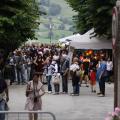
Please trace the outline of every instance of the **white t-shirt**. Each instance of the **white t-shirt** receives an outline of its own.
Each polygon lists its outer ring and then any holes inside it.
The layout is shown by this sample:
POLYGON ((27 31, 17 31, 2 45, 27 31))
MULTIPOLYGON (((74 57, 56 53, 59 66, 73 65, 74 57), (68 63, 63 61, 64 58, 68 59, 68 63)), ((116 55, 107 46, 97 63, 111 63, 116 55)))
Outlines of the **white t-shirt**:
POLYGON ((75 64, 73 64, 70 66, 70 70, 74 72, 75 71, 78 69, 79 69, 79 65, 75 64))
POLYGON ((55 64, 55 73, 58 73, 58 66, 59 65, 55 64))
POLYGON ((59 56, 55 55, 53 56, 53 60, 58 60, 59 58, 59 56))
POLYGON ((113 69, 113 65, 112 61, 107 61, 107 70, 110 71, 113 69))

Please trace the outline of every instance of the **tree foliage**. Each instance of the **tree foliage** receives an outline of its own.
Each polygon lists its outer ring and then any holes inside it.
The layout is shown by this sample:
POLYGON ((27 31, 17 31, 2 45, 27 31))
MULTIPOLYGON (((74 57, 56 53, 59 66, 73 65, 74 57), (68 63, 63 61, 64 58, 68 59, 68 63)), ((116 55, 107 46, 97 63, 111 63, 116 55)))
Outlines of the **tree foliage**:
POLYGON ((78 13, 77 15, 73 17, 74 22, 75 20, 76 27, 78 32, 83 33, 84 33, 89 30, 93 28, 94 28, 96 35, 102 36, 104 35, 108 37, 111 37, 111 31, 112 15, 112 9, 115 4, 115 1, 117 0, 66 0, 67 2, 73 9, 75 11, 78 13))
POLYGON ((34 29, 36 29, 37 28, 39 23, 35 21, 38 19, 40 13, 38 7, 37 2, 34 0, 1 0, 0 3, 0 48, 4 50, 7 54, 11 51, 15 49, 22 43, 28 40, 29 39, 34 39, 35 37, 35 33, 34 29))

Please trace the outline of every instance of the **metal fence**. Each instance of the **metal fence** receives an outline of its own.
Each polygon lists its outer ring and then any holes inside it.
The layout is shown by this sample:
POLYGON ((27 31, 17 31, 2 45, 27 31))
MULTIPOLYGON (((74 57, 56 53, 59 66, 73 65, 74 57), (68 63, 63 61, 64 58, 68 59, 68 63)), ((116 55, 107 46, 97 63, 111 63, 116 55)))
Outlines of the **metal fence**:
POLYGON ((56 118, 54 114, 50 112, 46 112, 32 111, 0 111, 0 116, 3 115, 5 115, 5 120, 29 120, 29 114, 32 113, 37 113, 38 115, 38 120, 56 120, 56 118))

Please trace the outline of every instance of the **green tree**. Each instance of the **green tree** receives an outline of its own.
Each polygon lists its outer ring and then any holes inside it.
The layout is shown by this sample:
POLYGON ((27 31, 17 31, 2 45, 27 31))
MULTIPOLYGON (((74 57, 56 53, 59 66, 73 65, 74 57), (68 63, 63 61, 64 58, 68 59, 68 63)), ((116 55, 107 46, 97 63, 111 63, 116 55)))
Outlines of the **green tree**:
POLYGON ((3 49, 5 52, 7 56, 11 50, 12 51, 17 48, 20 44, 28 40, 29 39, 34 39, 35 37, 35 29, 38 27, 39 23, 37 20, 39 18, 40 12, 38 8, 38 4, 37 4, 36 0, 1 0, 0 3, 0 49, 3 49))
POLYGON ((67 2, 73 9, 75 11, 78 13, 77 15, 73 17, 74 22, 75 20, 77 31, 81 33, 84 33, 89 30, 93 28, 94 28, 96 35, 102 36, 103 35, 108 36, 106 37, 111 37, 111 31, 112 15, 112 9, 115 4, 115 1, 117 0, 66 0, 67 2))

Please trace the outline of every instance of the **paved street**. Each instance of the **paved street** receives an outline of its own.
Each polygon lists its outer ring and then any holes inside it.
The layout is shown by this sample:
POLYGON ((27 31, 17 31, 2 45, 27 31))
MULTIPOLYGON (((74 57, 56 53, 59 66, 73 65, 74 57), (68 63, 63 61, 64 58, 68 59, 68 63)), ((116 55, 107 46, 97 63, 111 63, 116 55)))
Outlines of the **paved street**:
MULTIPOLYGON (((80 89, 80 96, 76 96, 62 95, 64 94, 58 95, 54 95, 46 94, 43 98, 43 111, 48 111, 54 113, 56 116, 57 120, 104 120, 105 117, 107 113, 112 111, 113 109, 113 84, 107 84, 106 82, 106 97, 96 97, 98 96, 94 93, 91 93, 90 91, 90 87, 88 88, 83 85, 82 86, 80 89)), ((14 86, 10 86, 10 98, 9 105, 11 110, 13 111, 20 110, 24 110, 25 98, 25 86, 20 86, 12 85, 14 86)), ((72 90, 71 83, 69 83, 69 89, 70 87, 69 93, 72 90)), ((98 88, 97 86, 97 90, 98 92, 98 88)))

